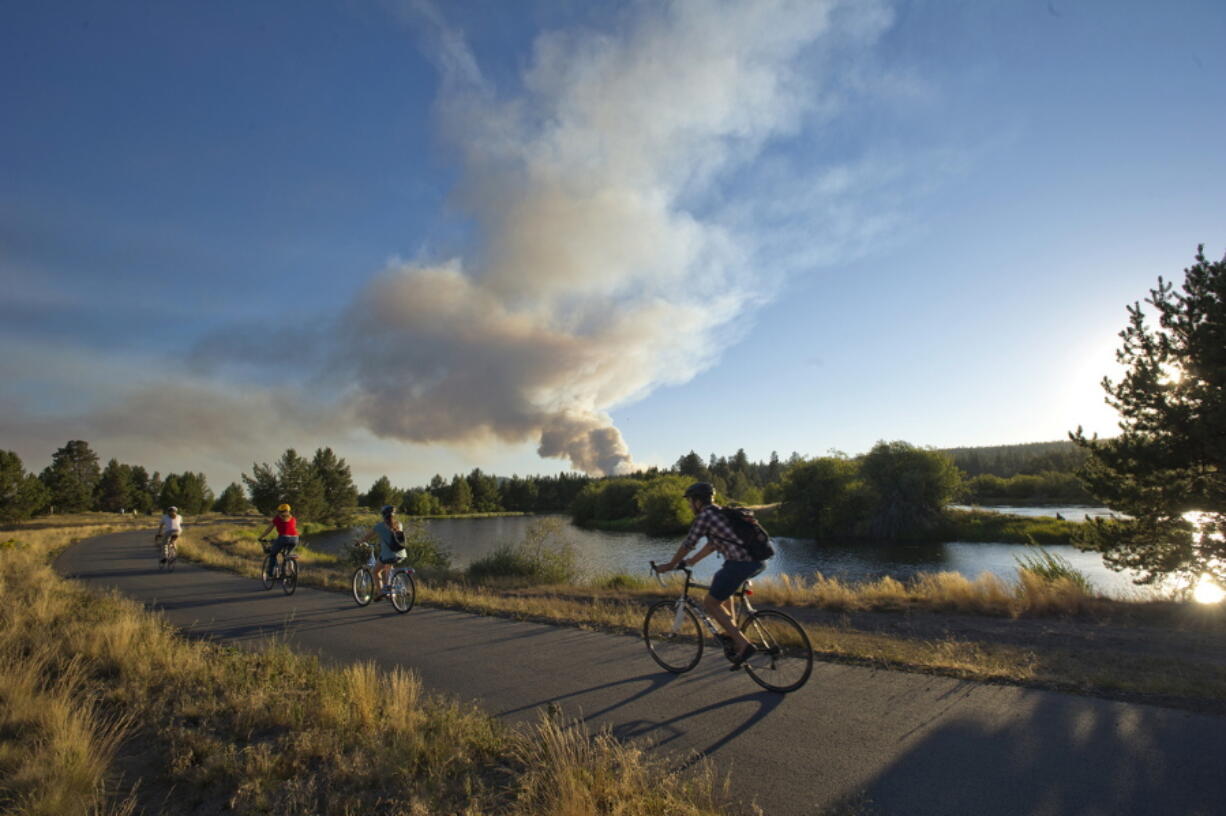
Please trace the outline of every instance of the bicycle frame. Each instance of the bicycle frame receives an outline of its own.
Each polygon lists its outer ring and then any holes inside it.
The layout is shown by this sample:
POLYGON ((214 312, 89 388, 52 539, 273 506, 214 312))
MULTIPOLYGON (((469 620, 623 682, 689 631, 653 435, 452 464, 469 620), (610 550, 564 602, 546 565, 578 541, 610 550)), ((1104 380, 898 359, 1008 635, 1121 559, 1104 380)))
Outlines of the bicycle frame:
MULTIPOLYGON (((718 639, 722 634, 703 605, 689 596, 690 588, 710 590, 709 586, 694 583, 692 579, 693 569, 682 566, 676 569, 685 573, 685 581, 675 606, 676 610, 672 632, 678 631, 682 625, 685 608, 689 608, 706 627, 712 636, 718 639)), ((745 620, 756 611, 747 597, 752 593, 750 580, 746 579, 734 594, 735 601, 733 605, 732 618, 735 625, 740 626, 739 622, 745 620)), ((655 562, 650 563, 658 578, 660 573, 655 570, 655 562)))

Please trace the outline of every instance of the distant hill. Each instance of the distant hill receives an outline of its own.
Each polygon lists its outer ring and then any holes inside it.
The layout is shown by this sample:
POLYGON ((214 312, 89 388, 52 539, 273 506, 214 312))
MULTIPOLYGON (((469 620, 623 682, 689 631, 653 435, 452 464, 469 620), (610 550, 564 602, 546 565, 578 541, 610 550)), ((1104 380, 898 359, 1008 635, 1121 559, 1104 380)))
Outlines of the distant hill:
POLYGON ((957 466, 969 476, 990 474, 1006 478, 1020 474, 1036 474, 1050 471, 1071 473, 1081 465, 1085 457, 1085 453, 1069 440, 1006 445, 941 449, 951 457, 957 466))

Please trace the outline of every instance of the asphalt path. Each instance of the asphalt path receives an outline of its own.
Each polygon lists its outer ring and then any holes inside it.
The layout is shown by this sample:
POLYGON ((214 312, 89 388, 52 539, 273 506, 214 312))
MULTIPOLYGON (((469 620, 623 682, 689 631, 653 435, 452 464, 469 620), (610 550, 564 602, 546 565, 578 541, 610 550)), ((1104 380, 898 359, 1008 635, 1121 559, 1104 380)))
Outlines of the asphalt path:
POLYGON ((294 596, 264 590, 258 581, 180 561, 174 573, 159 573, 149 532, 100 536, 68 548, 55 563, 60 573, 98 587, 113 587, 161 613, 188 635, 256 648, 275 638, 334 662, 370 660, 383 667, 402 666, 416 671, 428 687, 477 703, 493 715, 512 721, 534 720, 551 705, 596 727, 608 725, 620 738, 646 740, 677 764, 701 753, 731 775, 734 795, 743 802, 756 802, 768 816, 818 813, 856 801, 870 814, 1102 814, 1226 814, 1226 718, 1016 687, 818 662, 806 687, 787 696, 766 692, 709 650, 696 670, 678 677, 658 669, 638 638, 481 616, 420 606, 400 616, 384 601, 359 609, 348 595, 300 586, 294 596))

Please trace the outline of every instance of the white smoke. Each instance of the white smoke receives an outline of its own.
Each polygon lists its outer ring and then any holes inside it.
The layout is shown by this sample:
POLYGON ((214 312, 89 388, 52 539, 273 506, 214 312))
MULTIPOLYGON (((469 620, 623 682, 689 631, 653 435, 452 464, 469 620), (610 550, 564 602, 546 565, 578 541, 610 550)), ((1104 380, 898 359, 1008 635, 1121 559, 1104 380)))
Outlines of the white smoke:
POLYGON ((721 177, 757 156, 766 140, 794 129, 815 94, 816 78, 798 71, 798 57, 831 29, 833 2, 684 0, 637 4, 608 31, 559 32, 538 37, 519 91, 502 99, 481 76, 478 61, 434 7, 418 3, 412 9, 424 27, 443 78, 439 108, 443 139, 457 152, 462 172, 455 203, 473 218, 478 241, 468 256, 437 263, 393 263, 359 295, 348 315, 333 369, 353 385, 352 404, 359 419, 377 434, 418 442, 459 441, 488 437, 512 443, 537 438, 541 456, 565 457, 587 473, 614 473, 631 467, 630 452, 607 412, 664 384, 684 382, 703 369, 737 333, 734 320, 761 299, 747 249, 697 207, 717 194, 721 177))

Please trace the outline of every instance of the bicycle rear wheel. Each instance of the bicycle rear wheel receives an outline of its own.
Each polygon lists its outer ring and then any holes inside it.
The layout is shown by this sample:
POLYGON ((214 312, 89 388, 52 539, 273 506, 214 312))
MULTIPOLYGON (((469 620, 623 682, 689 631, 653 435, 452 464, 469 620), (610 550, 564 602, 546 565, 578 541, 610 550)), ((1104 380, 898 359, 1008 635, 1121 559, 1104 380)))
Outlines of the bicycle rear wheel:
POLYGON ((361 607, 367 606, 373 598, 374 578, 369 568, 359 567, 352 576, 352 592, 355 602, 361 607))
POLYGON ((166 559, 165 566, 168 572, 174 570, 177 558, 177 546, 173 541, 167 546, 166 553, 166 559))
POLYGON ((274 574, 276 563, 275 556, 270 554, 266 556, 263 563, 261 579, 265 590, 270 590, 275 582, 274 574))
POLYGON ((664 600, 652 605, 646 614, 643 627, 643 635, 652 658, 663 668, 671 673, 683 673, 694 668, 702 657, 703 641, 697 617, 687 606, 677 607, 677 601, 664 600))
POLYGON ((405 614, 411 610, 415 601, 415 583, 412 575, 407 572, 399 571, 392 576, 389 595, 392 604, 398 613, 405 614))
POLYGON ((282 586, 283 590, 286 595, 292 595, 296 589, 297 577, 298 576, 296 559, 288 558, 283 561, 281 579, 282 586))
POLYGON ((803 686, 811 674, 813 662, 813 651, 807 635, 799 623, 784 613, 773 610, 762 610, 754 613, 741 627, 743 633, 759 651, 743 663, 751 678, 763 688, 780 693, 793 691, 803 686))

